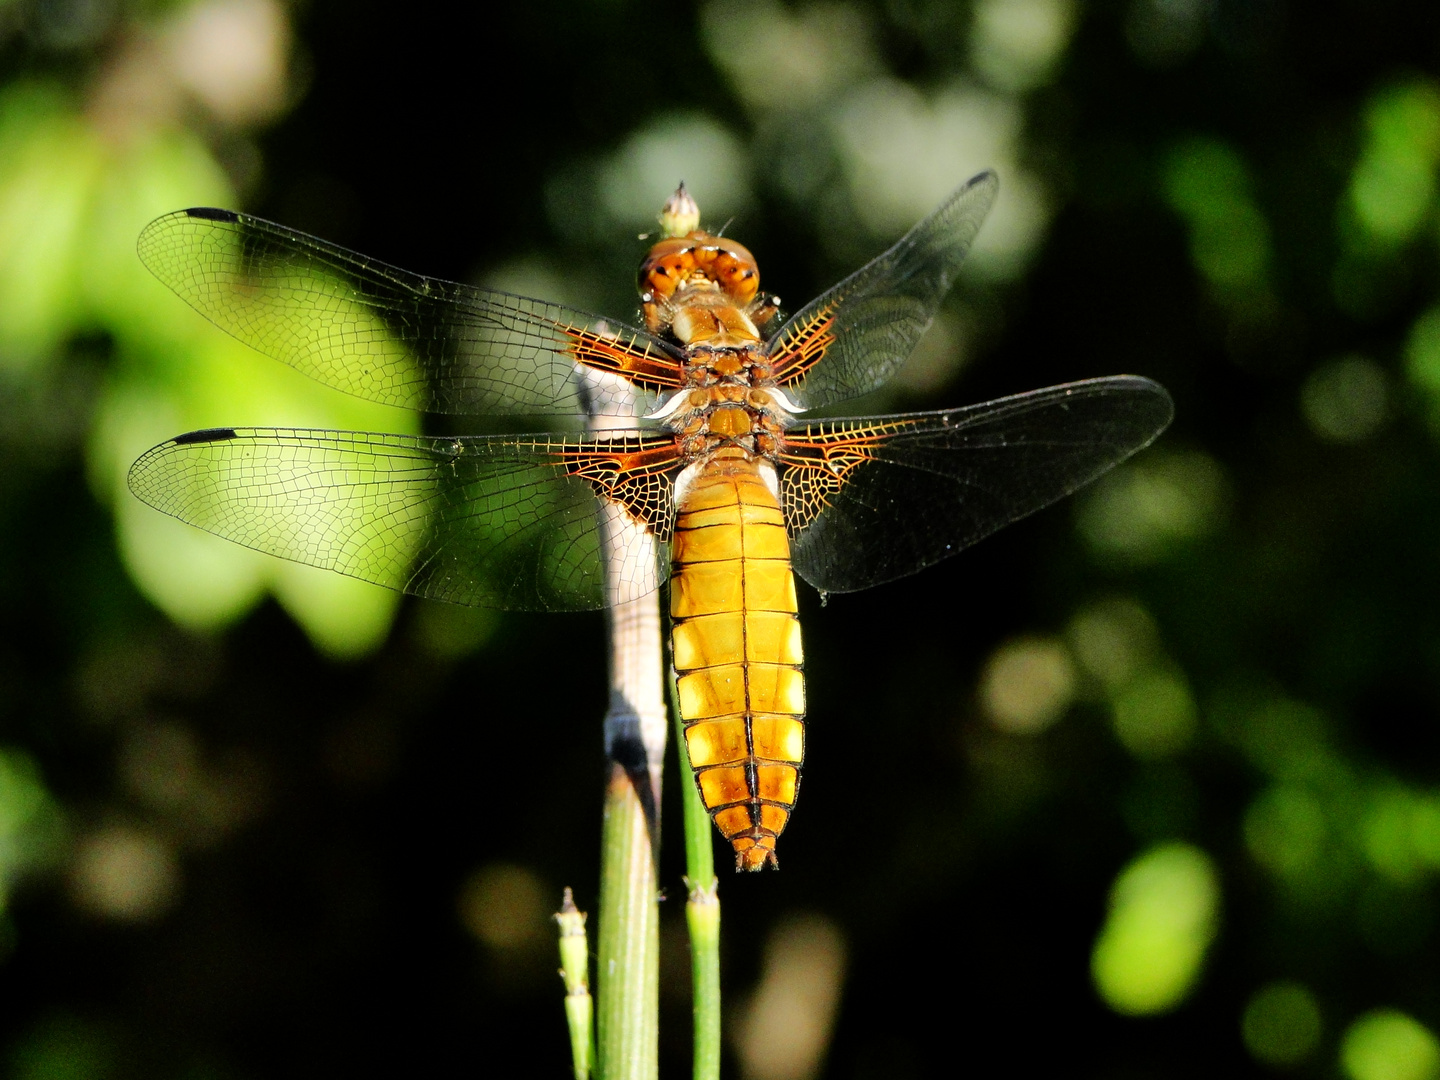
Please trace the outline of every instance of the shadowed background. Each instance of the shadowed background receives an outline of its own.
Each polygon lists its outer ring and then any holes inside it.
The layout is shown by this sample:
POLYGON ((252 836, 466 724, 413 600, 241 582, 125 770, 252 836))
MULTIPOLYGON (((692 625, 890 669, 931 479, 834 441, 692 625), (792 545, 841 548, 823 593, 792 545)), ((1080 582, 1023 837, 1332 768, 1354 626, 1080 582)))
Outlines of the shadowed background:
MULTIPOLYGON (((426 6, 265 0, 0 0, 0 1053, 8 1076, 76 1080, 281 1077, 432 1070, 564 1076, 569 1068, 551 913, 569 884, 583 909, 595 904, 605 696, 603 621, 598 615, 523 616, 446 608, 249 553, 163 518, 125 492, 124 469, 149 445, 193 427, 248 424, 419 431, 420 419, 333 393, 229 340, 149 277, 134 255, 135 236, 156 215, 195 204, 244 208, 413 270, 635 318, 634 271, 662 200, 683 178, 709 222, 747 245, 791 311, 880 251, 969 175, 995 167, 1002 194, 956 289, 912 361, 866 411, 945 407, 1101 374, 1143 373, 1171 388, 1178 419, 1159 443, 1086 492, 918 576, 854 596, 802 596, 811 726, 804 789, 775 874, 721 879, 729 1070, 755 1079, 934 1076, 994 1060, 1012 1075, 1207 1076, 1265 1071, 1371 1080, 1440 1076, 1436 877, 1440 872, 1440 275, 1440 22, 1427 2, 1287 4, 1277 0, 916 0, 698 5, 553 0, 458 15, 426 6)), ((670 774, 663 865, 662 1071, 687 1069, 689 1009, 676 787, 670 774)))

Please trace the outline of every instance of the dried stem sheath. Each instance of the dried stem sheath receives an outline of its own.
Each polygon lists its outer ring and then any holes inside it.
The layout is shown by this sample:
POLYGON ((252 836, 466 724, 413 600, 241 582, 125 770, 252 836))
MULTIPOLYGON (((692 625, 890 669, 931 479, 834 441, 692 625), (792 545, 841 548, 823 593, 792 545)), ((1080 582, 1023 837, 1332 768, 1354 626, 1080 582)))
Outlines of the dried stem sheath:
MULTIPOLYGON (((606 750, 610 762, 604 810, 597 975, 598 1076, 603 1080, 656 1080, 658 1073, 658 980, 659 958, 657 861, 661 767, 667 733, 663 669, 663 648, 658 593, 614 604, 609 611, 611 647, 611 700, 605 723, 606 750)), ((607 507, 603 524, 612 575, 626 573, 625 559, 634 559, 652 540, 614 507, 607 507)))

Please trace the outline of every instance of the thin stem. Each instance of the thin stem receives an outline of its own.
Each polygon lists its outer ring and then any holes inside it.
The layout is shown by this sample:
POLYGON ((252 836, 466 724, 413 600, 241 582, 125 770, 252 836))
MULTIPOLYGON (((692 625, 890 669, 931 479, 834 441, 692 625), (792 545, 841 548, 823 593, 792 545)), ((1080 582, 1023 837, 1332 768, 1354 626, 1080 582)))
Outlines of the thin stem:
POLYGON ((567 994, 565 1002, 567 1021, 570 1032, 574 1080, 589 1080, 596 1058, 593 1025, 593 1000, 589 992, 588 955, 588 939, 585 928, 586 914, 575 907, 571 888, 565 887, 562 908, 555 916, 560 928, 559 948, 562 966, 560 974, 566 986, 567 994))
POLYGON ((612 765, 606 797, 602 850, 598 963, 598 1074, 601 1080, 654 1080, 658 1075, 658 923, 657 885, 647 815, 629 775, 620 765, 612 765))
POLYGON ((693 990, 694 1058, 693 1072, 694 1080, 718 1080, 720 1069, 721 1026, 719 952, 720 906, 716 889, 717 883, 712 877, 708 890, 691 886, 686 911, 691 947, 693 990))
POLYGON ((671 684, 671 702, 682 774, 681 778, 687 869, 686 883, 688 892, 686 915, 691 947, 693 1000, 694 1080, 718 1080, 720 1068, 721 1018, 719 951, 720 907, 713 855, 713 828, 690 772, 688 752, 672 679, 671 684))

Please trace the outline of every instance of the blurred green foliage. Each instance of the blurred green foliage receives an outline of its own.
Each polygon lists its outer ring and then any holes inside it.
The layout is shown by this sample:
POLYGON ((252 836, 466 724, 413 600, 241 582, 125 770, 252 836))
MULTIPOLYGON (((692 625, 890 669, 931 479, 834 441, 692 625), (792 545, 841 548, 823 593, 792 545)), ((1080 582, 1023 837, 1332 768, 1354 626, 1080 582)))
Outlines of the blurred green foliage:
POLYGON ((76 334, 103 332, 113 341, 115 361, 95 401, 86 450, 95 492, 116 507, 118 547, 141 590, 179 624, 196 629, 218 628, 239 618, 272 589, 322 649, 339 656, 372 650, 383 638, 397 605, 388 591, 266 560, 138 508, 123 484, 125 472, 140 451, 178 432, 246 418, 296 426, 416 430, 414 417, 333 394, 259 356, 205 324, 144 274, 136 274, 135 237, 147 221, 177 206, 232 204, 234 191, 200 137, 184 130, 106 132, 85 118, 60 87, 36 82, 12 87, 0 99, 0 341, 0 360, 18 392, 30 381, 64 377, 53 369, 76 334))
POLYGON ((1191 233, 1191 256, 1198 270, 1224 300, 1237 305, 1265 291, 1271 258, 1269 225, 1254 201, 1246 162, 1233 148, 1218 140, 1193 138, 1176 145, 1165 164, 1165 192, 1170 203, 1186 222, 1191 233))

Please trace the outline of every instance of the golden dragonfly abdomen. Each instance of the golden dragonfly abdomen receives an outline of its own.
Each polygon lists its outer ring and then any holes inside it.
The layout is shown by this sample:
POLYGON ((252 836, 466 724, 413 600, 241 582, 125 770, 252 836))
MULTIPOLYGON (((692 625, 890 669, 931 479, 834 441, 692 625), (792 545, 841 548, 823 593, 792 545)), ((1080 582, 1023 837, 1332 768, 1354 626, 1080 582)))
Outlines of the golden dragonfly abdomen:
POLYGON ((776 862, 775 844, 794 807, 804 749, 803 719, 805 708, 801 643, 795 588, 784 518, 774 489, 761 474, 766 465, 736 449, 717 452, 680 491, 672 547, 671 610, 674 666, 687 749, 703 801, 719 829, 735 850, 737 868, 754 870, 776 862))

